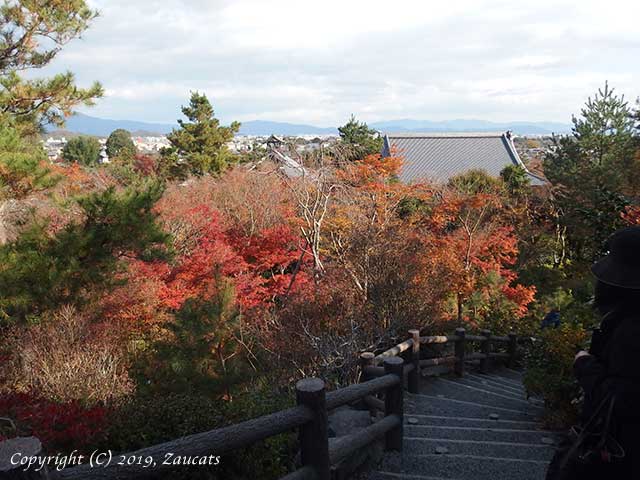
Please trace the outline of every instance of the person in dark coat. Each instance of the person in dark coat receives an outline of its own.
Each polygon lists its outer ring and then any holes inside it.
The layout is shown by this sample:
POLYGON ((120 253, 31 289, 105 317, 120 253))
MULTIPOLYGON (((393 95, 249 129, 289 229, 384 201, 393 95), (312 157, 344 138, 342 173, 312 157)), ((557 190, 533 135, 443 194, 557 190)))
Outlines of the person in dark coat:
POLYGON ((589 351, 579 351, 575 358, 574 373, 585 394, 582 418, 587 421, 607 396, 613 394, 615 399, 612 421, 612 435, 625 450, 625 457, 621 461, 578 469, 582 470, 576 478, 582 479, 623 480, 640 479, 640 227, 631 227, 615 232, 608 241, 609 254, 592 266, 592 271, 597 280, 594 299, 594 306, 602 316, 600 328, 595 330, 589 351))
POLYGON ((541 329, 550 328, 548 327, 557 328, 560 326, 560 312, 558 308, 554 308, 544 317, 541 323, 541 329))

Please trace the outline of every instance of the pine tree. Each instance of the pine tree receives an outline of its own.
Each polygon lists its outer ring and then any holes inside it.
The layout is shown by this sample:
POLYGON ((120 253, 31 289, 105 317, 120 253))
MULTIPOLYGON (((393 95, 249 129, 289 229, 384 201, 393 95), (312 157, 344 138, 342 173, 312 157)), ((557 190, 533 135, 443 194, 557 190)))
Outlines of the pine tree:
POLYGON ((239 130, 240 126, 239 122, 233 122, 229 127, 221 126, 219 120, 215 118, 213 109, 206 95, 197 92, 193 92, 188 106, 182 107, 182 113, 187 117, 188 121, 178 120, 180 128, 172 131, 167 137, 171 144, 170 149, 165 149, 162 153, 164 168, 168 176, 173 177, 183 178, 190 174, 201 176, 206 174, 217 175, 224 171, 230 163, 234 162, 235 158, 226 145, 239 130))
POLYGON ((367 124, 363 122, 361 123, 356 120, 355 116, 352 115, 346 124, 338 128, 339 134, 343 143, 351 148, 351 156, 355 159, 362 159, 368 155, 381 153, 383 142, 376 130, 369 128, 367 124))
POLYGON ((513 198, 522 196, 528 193, 530 188, 531 183, 526 171, 521 166, 509 165, 500 172, 500 177, 509 196, 513 198))
POLYGON ((75 84, 73 74, 69 72, 59 74, 47 79, 24 79, 17 73, 22 71, 41 68, 50 63, 64 46, 81 35, 96 16, 96 12, 89 8, 84 0, 49 1, 45 0, 6 0, 0 8, 0 113, 9 115, 18 123, 25 133, 37 133, 40 128, 47 124, 62 126, 65 119, 77 105, 92 105, 95 98, 99 97, 104 93, 101 85, 97 82, 87 89, 78 88, 75 84))
POLYGON ((45 124, 63 126, 65 117, 71 114, 73 108, 81 104, 91 105, 95 98, 102 96, 102 87, 97 83, 88 89, 79 89, 74 83, 73 73, 68 72, 45 79, 23 79, 19 72, 45 67, 53 60, 63 46, 82 34, 96 14, 83 0, 50 1, 38 0, 5 0, 0 7, 0 210, 3 200, 23 198, 32 192, 50 186, 55 180, 44 163, 45 158, 37 135, 45 124))
POLYGON ((606 238, 623 224, 621 214, 629 203, 628 193, 638 188, 634 165, 634 142, 633 133, 634 125, 629 107, 623 96, 619 96, 606 84, 593 98, 589 98, 579 117, 573 117, 573 130, 570 136, 556 138, 554 148, 544 160, 545 175, 555 185, 558 205, 563 213, 562 222, 568 227, 570 243, 575 260, 590 262, 602 254, 606 238))
POLYGON ((54 235, 48 233, 46 224, 36 222, 15 241, 0 247, 0 324, 4 321, 21 321, 66 304, 80 304, 89 292, 106 288, 115 282, 114 275, 122 265, 122 260, 129 257, 151 258, 163 255, 166 236, 156 222, 157 215, 152 209, 164 190, 159 184, 151 183, 142 188, 117 192, 112 188, 88 195, 78 200, 83 216, 83 221, 71 223, 54 235))
POLYGON ((0 208, 4 200, 13 199, 22 199, 35 191, 46 189, 56 183, 56 178, 46 166, 46 157, 41 146, 30 142, 25 142, 8 117, 0 115, 0 208))
POLYGON ((162 383, 174 390, 223 395, 230 399, 232 386, 242 380, 247 380, 243 376, 245 365, 236 336, 239 330, 239 312, 236 305, 234 290, 231 284, 219 276, 216 281, 216 290, 210 298, 190 298, 178 311, 173 322, 167 325, 173 336, 171 340, 158 345, 160 356, 168 368, 165 373, 166 377, 162 383))

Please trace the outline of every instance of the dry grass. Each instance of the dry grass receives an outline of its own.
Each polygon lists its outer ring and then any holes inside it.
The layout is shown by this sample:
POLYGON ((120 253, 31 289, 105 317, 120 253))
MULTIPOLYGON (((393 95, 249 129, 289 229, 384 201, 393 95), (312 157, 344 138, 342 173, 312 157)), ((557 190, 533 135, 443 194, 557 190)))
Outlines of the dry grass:
POLYGON ((71 307, 63 307, 54 317, 45 322, 28 328, 16 334, 13 341, 13 357, 6 375, 8 386, 15 391, 31 392, 52 400, 62 402, 79 401, 86 405, 105 404, 112 403, 132 393, 134 386, 127 373, 124 356, 107 337, 98 334, 86 317, 79 314, 71 307))

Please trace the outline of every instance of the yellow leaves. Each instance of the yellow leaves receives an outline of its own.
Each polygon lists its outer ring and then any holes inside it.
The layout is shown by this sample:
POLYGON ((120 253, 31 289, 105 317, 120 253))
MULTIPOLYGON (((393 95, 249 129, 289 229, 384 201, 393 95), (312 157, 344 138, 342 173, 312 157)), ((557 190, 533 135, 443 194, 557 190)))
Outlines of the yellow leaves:
POLYGON ((553 362, 556 362, 569 368, 573 365, 574 357, 578 350, 578 347, 585 344, 588 339, 588 333, 583 327, 564 322, 558 329, 547 329, 542 332, 542 336, 545 346, 547 359, 553 362))

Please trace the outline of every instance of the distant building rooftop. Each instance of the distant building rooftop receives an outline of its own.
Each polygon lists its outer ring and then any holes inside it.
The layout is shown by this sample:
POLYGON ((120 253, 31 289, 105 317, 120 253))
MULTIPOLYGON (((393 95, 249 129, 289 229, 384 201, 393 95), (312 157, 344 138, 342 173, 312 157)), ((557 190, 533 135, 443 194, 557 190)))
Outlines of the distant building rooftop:
POLYGON ((529 172, 521 160, 512 142, 510 132, 505 133, 389 133, 384 135, 383 156, 389 156, 392 152, 403 159, 403 165, 400 175, 402 181, 408 183, 430 180, 442 183, 447 182, 450 178, 473 169, 481 169, 496 178, 507 165, 516 165, 522 167, 528 174, 532 185, 544 185, 547 181, 529 172))

